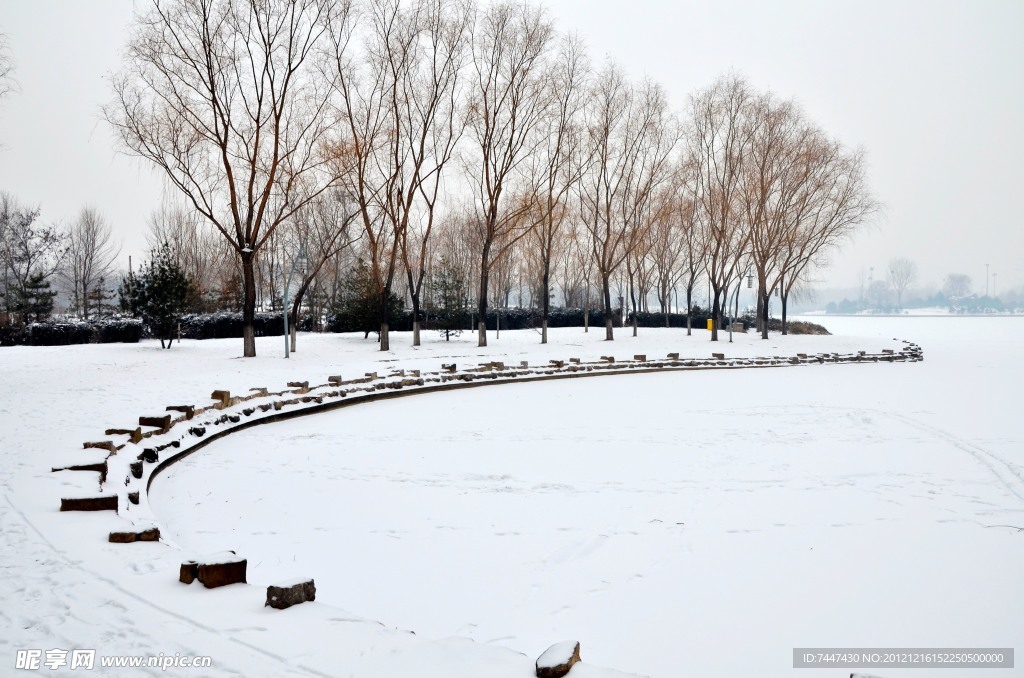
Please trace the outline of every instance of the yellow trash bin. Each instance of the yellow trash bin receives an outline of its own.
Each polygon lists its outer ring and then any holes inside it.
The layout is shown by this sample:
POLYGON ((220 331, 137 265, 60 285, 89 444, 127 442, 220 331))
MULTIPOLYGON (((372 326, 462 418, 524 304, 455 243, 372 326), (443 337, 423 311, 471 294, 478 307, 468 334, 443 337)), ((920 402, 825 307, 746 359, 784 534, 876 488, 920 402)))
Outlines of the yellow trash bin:
POLYGON ((714 320, 709 318, 707 321, 707 330, 712 331, 714 328, 714 320))

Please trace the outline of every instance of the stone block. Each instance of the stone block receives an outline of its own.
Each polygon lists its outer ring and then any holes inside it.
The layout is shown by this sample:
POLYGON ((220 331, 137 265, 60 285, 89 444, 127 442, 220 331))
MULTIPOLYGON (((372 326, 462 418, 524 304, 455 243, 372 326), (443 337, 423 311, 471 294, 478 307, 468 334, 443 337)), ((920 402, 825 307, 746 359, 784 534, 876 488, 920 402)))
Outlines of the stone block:
POLYGON ((159 528, 154 527, 145 530, 134 532, 130 531, 118 532, 109 532, 108 541, 112 543, 132 543, 138 541, 145 541, 150 542, 159 541, 160 537, 159 528))
POLYGON ((192 560, 182 563, 179 574, 179 581, 186 584, 191 584, 196 579, 207 588, 213 588, 236 583, 246 583, 247 560, 236 556, 230 552, 220 556, 202 560, 192 560))
POLYGON ((98 441, 96 442, 87 442, 83 443, 83 449, 103 449, 108 451, 111 453, 117 453, 117 446, 111 441, 98 441))
POLYGON ((310 578, 291 581, 268 586, 265 606, 270 606, 276 609, 284 609, 305 602, 314 601, 316 592, 314 580, 310 578))
POLYGON ((167 414, 159 417, 139 416, 139 425, 142 426, 152 427, 163 430, 169 429, 171 424, 171 415, 167 414))
POLYGON ((118 507, 118 499, 117 495, 103 495, 105 496, 81 498, 61 498, 61 504, 60 511, 92 511, 111 510, 116 511, 118 507))

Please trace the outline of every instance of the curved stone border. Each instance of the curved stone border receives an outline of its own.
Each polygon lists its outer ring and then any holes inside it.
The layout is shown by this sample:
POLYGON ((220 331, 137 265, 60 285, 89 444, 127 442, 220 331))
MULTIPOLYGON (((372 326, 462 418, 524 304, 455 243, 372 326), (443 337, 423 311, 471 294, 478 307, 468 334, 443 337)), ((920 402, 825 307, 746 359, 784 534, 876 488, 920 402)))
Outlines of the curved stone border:
POLYGON ((410 395, 502 383, 525 383, 546 380, 595 376, 712 369, 734 369, 873 362, 916 362, 924 359, 918 344, 893 338, 904 345, 901 350, 886 349, 872 355, 862 350, 855 354, 826 353, 726 359, 723 353, 713 353, 710 359, 680 358, 676 352, 663 359, 648 360, 646 355, 635 355, 633 360, 616 362, 614 356, 602 356, 598 361, 585 363, 576 358, 549 361, 548 365, 531 367, 524 361, 512 368, 497 360, 459 371, 456 364, 443 364, 441 370, 421 374, 420 370, 397 369, 382 377, 373 371, 357 379, 344 380, 339 376, 330 376, 326 384, 310 386, 308 381, 287 383, 290 389, 271 393, 264 387, 252 388, 247 396, 232 396, 228 391, 215 390, 210 397, 217 402, 209 406, 169 405, 167 411, 179 412, 181 416, 139 417, 139 429, 107 429, 107 433, 129 436, 121 445, 109 440, 83 443, 83 448, 105 453, 102 461, 51 469, 100 472, 100 496, 62 499, 62 510, 113 510, 135 522, 142 517, 153 523, 146 495, 154 479, 161 471, 227 434, 254 426, 332 410, 357 404, 410 395), (185 434, 172 436, 178 424, 191 423, 185 434), (149 425, 153 430, 141 432, 142 425, 149 425))
MULTIPOLYGON (((226 435, 256 426, 361 404, 424 393, 432 393, 491 385, 598 376, 717 369, 742 369, 797 366, 815 364, 851 364, 869 362, 915 362, 923 360, 923 350, 915 343, 894 338, 904 345, 900 350, 886 349, 872 355, 862 350, 855 354, 826 353, 726 359, 724 353, 712 353, 711 359, 681 359, 678 353, 669 353, 665 359, 648 360, 646 355, 636 354, 631 361, 616 362, 614 356, 602 356, 598 361, 583 363, 577 358, 549 361, 547 365, 530 368, 526 361, 512 368, 497 360, 459 371, 456 364, 442 364, 441 371, 422 373, 418 370, 398 369, 383 377, 372 371, 357 379, 344 380, 339 376, 328 377, 328 383, 310 387, 308 381, 288 383, 289 390, 270 393, 265 387, 253 388, 247 396, 233 396, 227 391, 215 390, 210 397, 217 402, 209 406, 173 405, 165 409, 181 416, 139 417, 139 426, 134 429, 106 429, 105 435, 125 435, 129 439, 119 445, 110 440, 84 443, 83 448, 107 452, 103 461, 51 469, 100 472, 100 496, 61 499, 61 510, 113 510, 130 521, 137 530, 108 534, 109 542, 157 541, 161 535, 148 505, 148 491, 156 477, 166 469, 226 435), (193 423, 185 433, 172 438, 172 429, 185 422, 193 423), (101 492, 112 478, 117 492, 101 492), (152 447, 140 447, 148 440, 152 447), (154 430, 142 432, 144 426, 154 430)), ((245 580, 243 557, 233 557, 227 563, 186 561, 182 566, 182 573, 207 567, 212 571, 232 567, 241 571, 203 583, 209 587, 245 580)))

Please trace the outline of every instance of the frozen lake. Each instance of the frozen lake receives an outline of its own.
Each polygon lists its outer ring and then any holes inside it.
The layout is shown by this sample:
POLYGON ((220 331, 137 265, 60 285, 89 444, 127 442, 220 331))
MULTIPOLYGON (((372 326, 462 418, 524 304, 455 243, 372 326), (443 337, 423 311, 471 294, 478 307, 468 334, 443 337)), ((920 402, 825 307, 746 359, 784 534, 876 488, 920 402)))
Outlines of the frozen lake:
MULTIPOLYGON (((319 601, 431 638, 462 636, 536 655, 555 639, 578 638, 587 662, 655 676, 791 675, 792 647, 1012 647, 1022 636, 1024 528, 1024 432, 1018 423, 1024 370, 1024 318, 815 318, 835 334, 872 341, 897 337, 922 344, 925 362, 908 364, 831 365, 780 369, 638 375, 492 387, 398 399, 236 433, 173 467, 155 482, 150 500, 168 538, 188 552, 236 547, 249 557, 251 583, 264 584, 305 574, 316 578, 319 601)), ((801 676, 836 675, 836 669, 796 671, 801 676)), ((928 675, 927 671, 900 670, 899 676, 928 675)), ((943 676, 973 675, 944 669, 943 676)))

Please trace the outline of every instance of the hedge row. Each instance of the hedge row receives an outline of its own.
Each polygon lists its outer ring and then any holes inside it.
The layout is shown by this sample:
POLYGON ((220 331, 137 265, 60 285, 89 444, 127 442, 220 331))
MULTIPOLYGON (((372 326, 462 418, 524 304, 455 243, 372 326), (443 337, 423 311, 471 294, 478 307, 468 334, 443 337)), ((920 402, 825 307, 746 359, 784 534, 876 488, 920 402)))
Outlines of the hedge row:
MULTIPOLYGON (((513 330, 541 328, 541 314, 535 310, 512 308, 499 310, 488 309, 486 324, 489 331, 497 329, 500 315, 500 329, 513 330)), ((375 331, 379 328, 373 322, 369 327, 364 318, 342 312, 328 315, 326 326, 328 332, 358 332, 375 331)), ((584 311, 580 309, 552 309, 549 313, 549 327, 584 327, 584 311)), ((412 331, 412 311, 406 311, 390 319, 389 328, 393 331, 412 331)), ((421 311, 421 328, 427 330, 436 329, 438 323, 429 311, 421 311)), ((590 309, 589 314, 589 325, 594 326, 604 326, 604 311, 590 309)), ((471 322, 475 323, 476 315, 466 312, 464 318, 463 329, 469 330, 471 322)), ((613 314, 615 326, 622 326, 617 312, 613 314)), ((300 329, 306 324, 312 323, 303 319, 300 323, 300 329)))
MULTIPOLYGON (((244 329, 243 314, 239 312, 219 312, 210 314, 190 314, 183 316, 180 322, 180 330, 182 338, 195 339, 242 338, 244 329)), ((282 313, 278 312, 272 313, 261 312, 255 314, 254 325, 255 336, 280 336, 284 334, 282 313)))
POLYGON ((143 326, 140 320, 129 318, 114 318, 110 319, 89 321, 71 320, 58 320, 28 324, 23 327, 9 326, 0 328, 0 345, 7 346, 19 345, 42 346, 55 346, 96 343, 137 343, 143 335, 143 326))

